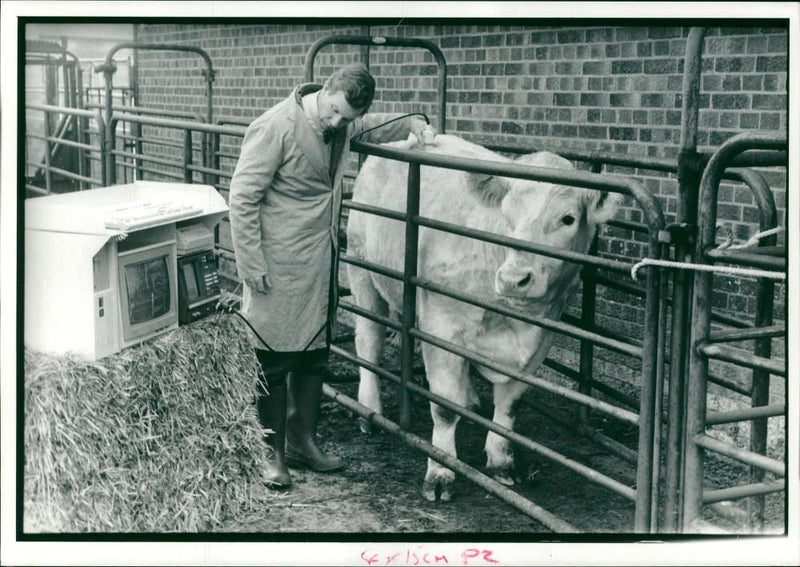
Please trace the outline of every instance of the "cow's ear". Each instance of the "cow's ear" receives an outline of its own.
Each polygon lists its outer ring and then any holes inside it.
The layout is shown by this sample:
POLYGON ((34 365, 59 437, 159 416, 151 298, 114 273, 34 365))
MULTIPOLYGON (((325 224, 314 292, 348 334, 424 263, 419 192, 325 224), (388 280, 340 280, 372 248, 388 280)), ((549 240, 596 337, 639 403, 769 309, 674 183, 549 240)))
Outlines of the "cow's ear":
POLYGON ((508 180, 500 177, 477 174, 473 174, 469 176, 469 183, 470 189, 476 197, 490 207, 498 207, 508 192, 510 187, 508 180))
POLYGON ((587 213, 587 219, 590 224, 599 224, 604 223, 614 217, 620 207, 622 200, 622 195, 615 193, 603 191, 592 191, 588 202, 587 213))

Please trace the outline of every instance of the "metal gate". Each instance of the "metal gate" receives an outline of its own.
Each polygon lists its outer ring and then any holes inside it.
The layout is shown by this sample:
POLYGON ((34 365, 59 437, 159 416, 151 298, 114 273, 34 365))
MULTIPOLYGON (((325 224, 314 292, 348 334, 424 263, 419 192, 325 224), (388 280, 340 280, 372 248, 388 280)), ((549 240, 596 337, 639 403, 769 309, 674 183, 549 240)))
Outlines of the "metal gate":
MULTIPOLYGON (((639 157, 607 153, 555 150, 564 157, 589 163, 593 173, 568 174, 425 155, 353 141, 352 150, 409 163, 408 209, 404 215, 347 201, 343 207, 385 216, 406 222, 406 265, 403 274, 345 255, 341 260, 404 281, 404 309, 399 325, 344 301, 339 306, 355 315, 370 318, 401 333, 401 368, 399 376, 333 346, 335 353, 403 387, 399 425, 377 415, 328 385, 326 394, 449 467, 556 531, 571 531, 572 527, 522 497, 407 432, 409 391, 444 406, 526 448, 567 467, 635 502, 635 532, 692 531, 701 503, 783 490, 782 481, 708 492, 696 489, 697 470, 702 471, 702 447, 710 449, 711 442, 698 434, 686 438, 696 425, 691 419, 706 403, 698 388, 709 381, 735 390, 735 384, 689 367, 690 346, 699 340, 688 336, 698 323, 692 310, 694 277, 684 270, 672 270, 672 294, 667 298, 667 277, 651 266, 644 288, 597 273, 599 269, 629 273, 631 265, 590 256, 572 257, 543 250, 530 244, 476 232, 419 216, 419 169, 421 165, 554 182, 584 187, 624 192, 634 196, 647 222, 611 221, 607 224, 646 233, 649 259, 668 257, 691 264, 698 253, 693 247, 698 230, 698 211, 710 198, 700 189, 700 176, 706 162, 712 167, 716 157, 698 153, 697 142, 702 48, 706 29, 693 27, 689 33, 684 70, 683 103, 680 152, 677 160, 639 157), (602 474, 428 392, 410 381, 414 340, 425 341, 489 367, 639 427, 639 448, 635 454, 586 426, 586 413, 582 413, 576 428, 602 446, 636 463, 637 488, 626 487, 602 474), (532 252, 548 254, 584 264, 581 320, 566 316, 560 321, 531 320, 484 303, 416 276, 417 233, 421 225, 532 252), (578 392, 557 387, 531 376, 523 376, 417 329, 414 323, 416 287, 444 294, 581 340, 580 368, 576 371, 548 358, 546 364, 578 382, 578 392), (644 298, 645 338, 640 344, 596 325, 594 319, 597 285, 602 285, 644 298), (592 378, 594 345, 639 358, 643 368, 640 397, 637 401, 592 378), (678 178, 678 207, 675 223, 665 227, 659 204, 635 179, 598 174, 608 164, 676 173, 678 178), (590 396, 596 390, 621 405, 608 404, 590 396), (673 324, 667 329, 667 312, 673 324), (663 357, 669 343, 669 359, 663 357)), ((754 170, 742 168, 786 163, 786 153, 751 151, 729 162, 738 168, 724 172, 725 179, 741 181, 755 193, 759 204, 771 201, 769 188, 754 170)), ((432 51, 440 68, 439 77, 445 77, 443 57, 423 40, 334 36, 315 42, 306 58, 306 79, 313 79, 313 59, 321 47, 335 43, 356 45, 422 47, 432 51)), ((711 416, 709 423, 783 414, 785 407, 772 407, 726 416, 711 416)), ((771 288, 761 287, 756 317, 761 325, 771 320, 771 288)), ((705 303, 706 317, 727 325, 744 326, 742 322, 715 312, 705 303)), ((746 456, 741 460, 770 471, 779 470, 777 463, 746 456)), ((754 330, 741 336, 758 337, 786 335, 780 328, 754 330)), ((764 382, 763 373, 782 365, 778 362, 761 361, 755 382, 764 382)), ((765 445, 766 429, 754 428, 753 448, 765 445)), ((444 86, 439 84, 440 132, 444 132, 444 86)), ((777 219, 762 207, 762 229, 774 227, 777 219)), ((534 149, 488 145, 496 151, 527 153, 534 149)), ((763 400, 763 386, 753 387, 753 400, 763 400)), ((785 149, 775 142, 768 149, 785 149)), ((732 451, 713 446, 725 455, 732 451)), ((769 354, 763 343, 759 352, 769 354)))

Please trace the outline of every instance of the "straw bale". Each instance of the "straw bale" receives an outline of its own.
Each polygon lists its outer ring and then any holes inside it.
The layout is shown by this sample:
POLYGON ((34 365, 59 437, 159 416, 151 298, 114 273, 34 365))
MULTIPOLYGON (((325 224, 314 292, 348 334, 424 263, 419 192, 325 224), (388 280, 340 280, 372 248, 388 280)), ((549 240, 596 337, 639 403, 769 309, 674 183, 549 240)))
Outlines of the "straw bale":
POLYGON ((253 405, 258 365, 241 321, 232 315, 219 314, 92 363, 73 356, 51 356, 25 348, 24 511, 24 532, 187 532, 210 531, 254 505, 265 493, 261 477, 267 451, 253 405))

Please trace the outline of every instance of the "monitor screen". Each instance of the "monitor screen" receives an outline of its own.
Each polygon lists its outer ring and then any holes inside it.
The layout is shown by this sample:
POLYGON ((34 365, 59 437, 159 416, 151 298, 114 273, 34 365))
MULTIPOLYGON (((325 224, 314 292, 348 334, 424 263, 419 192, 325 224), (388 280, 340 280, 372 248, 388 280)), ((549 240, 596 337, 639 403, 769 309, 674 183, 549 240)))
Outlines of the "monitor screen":
POLYGON ((125 284, 127 289, 128 301, 127 307, 130 324, 136 324, 152 320, 169 313, 171 305, 169 272, 167 264, 168 257, 163 256, 124 266, 125 284))
POLYGON ((178 325, 178 305, 175 240, 149 244, 128 250, 118 250, 119 309, 123 347, 148 338, 159 332, 178 325))

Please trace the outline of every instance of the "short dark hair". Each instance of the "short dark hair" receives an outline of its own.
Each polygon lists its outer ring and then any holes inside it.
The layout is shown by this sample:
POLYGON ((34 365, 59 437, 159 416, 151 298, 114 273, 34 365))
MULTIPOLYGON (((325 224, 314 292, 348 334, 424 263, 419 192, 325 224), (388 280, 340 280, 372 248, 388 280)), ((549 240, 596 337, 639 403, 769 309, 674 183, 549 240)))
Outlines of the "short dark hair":
POLYGON ((375 81, 366 66, 362 64, 352 64, 340 68, 327 78, 325 85, 330 92, 336 92, 340 91, 344 92, 347 103, 354 109, 366 112, 373 100, 375 88, 375 81))

